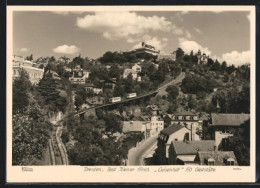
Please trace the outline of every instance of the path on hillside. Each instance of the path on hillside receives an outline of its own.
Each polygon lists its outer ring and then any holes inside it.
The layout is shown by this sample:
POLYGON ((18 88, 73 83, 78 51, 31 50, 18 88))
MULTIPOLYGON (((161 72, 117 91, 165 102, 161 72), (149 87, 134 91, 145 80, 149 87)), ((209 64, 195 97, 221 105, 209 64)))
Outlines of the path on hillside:
POLYGON ((176 84, 182 81, 185 77, 185 73, 183 72, 181 72, 179 76, 175 79, 169 82, 162 86, 157 89, 158 93, 157 95, 162 95, 160 96, 167 95, 167 93, 166 89, 169 85, 176 84))
POLYGON ((69 165, 69 162, 67 154, 66 149, 61 139, 62 131, 63 128, 62 121, 65 118, 60 118, 59 120, 51 121, 54 127, 53 126, 53 130, 51 134, 51 139, 49 139, 49 146, 51 162, 51 165, 69 165))
POLYGON ((153 136, 144 141, 142 144, 135 148, 130 149, 128 153, 128 166, 143 166, 144 164, 144 157, 149 153, 156 147, 158 134, 157 134, 153 136))

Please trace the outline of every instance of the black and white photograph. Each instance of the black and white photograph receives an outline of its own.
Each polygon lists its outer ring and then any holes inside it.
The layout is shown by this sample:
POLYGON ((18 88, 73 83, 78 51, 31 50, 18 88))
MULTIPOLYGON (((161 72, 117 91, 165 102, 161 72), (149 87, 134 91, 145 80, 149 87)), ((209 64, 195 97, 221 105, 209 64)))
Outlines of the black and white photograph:
MULTIPOLYGON (((202 176, 204 172, 220 173, 219 166, 223 172, 230 170, 232 181, 240 181, 234 173, 254 171, 255 157, 255 113, 254 109, 255 73, 254 12, 252 7, 205 7, 200 8, 170 7, 85 7, 62 7, 56 8, 48 7, 13 7, 8 10, 8 49, 7 67, 9 74, 7 79, 10 92, 7 97, 9 123, 7 127, 8 168, 14 168, 25 176, 36 171, 38 167, 55 174, 55 168, 60 168, 57 172, 65 171, 66 167, 77 167, 90 173, 134 173, 146 174, 145 178, 149 180, 147 173, 160 173, 161 178, 167 173, 167 181, 179 181, 175 179, 170 180, 168 176, 178 173, 182 176, 190 170, 197 172, 196 176, 202 176)), ((203 176, 197 179, 204 182, 203 176)), ((191 181, 189 175, 186 181, 191 181)))

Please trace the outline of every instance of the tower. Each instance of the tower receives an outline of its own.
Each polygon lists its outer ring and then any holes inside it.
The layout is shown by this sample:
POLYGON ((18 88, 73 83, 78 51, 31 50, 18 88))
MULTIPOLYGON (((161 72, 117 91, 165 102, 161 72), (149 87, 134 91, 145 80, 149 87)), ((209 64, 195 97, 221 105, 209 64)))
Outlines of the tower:
POLYGON ((199 49, 197 54, 198 64, 202 63, 201 62, 201 51, 199 49))

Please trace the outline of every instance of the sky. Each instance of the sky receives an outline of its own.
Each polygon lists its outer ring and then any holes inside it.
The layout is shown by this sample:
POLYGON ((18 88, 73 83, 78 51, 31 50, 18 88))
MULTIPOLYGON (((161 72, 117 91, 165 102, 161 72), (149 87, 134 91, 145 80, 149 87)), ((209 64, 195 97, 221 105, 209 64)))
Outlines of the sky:
POLYGON ((250 30, 249 11, 192 11, 126 11, 118 12, 108 11, 104 12, 62 11, 15 11, 13 14, 13 53, 16 55, 21 55, 25 56, 33 54, 34 58, 52 56, 58 58, 65 55, 70 58, 80 55, 83 57, 98 58, 108 51, 128 51, 136 48, 141 47, 141 42, 145 42, 154 46, 163 53, 170 53, 174 51, 179 47, 183 49, 188 55, 192 49, 196 53, 199 49, 214 59, 218 59, 221 62, 225 60, 228 64, 240 65, 245 63, 249 63, 250 57, 250 30))

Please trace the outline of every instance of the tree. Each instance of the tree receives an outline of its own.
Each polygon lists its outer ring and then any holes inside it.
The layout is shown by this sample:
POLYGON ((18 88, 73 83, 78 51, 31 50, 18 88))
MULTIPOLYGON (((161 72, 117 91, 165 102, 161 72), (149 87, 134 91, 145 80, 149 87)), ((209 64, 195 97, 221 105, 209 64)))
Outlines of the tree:
POLYGON ((239 166, 249 166, 250 164, 250 120, 249 120, 244 123, 238 128, 234 129, 234 133, 232 137, 229 138, 229 144, 228 144, 222 148, 225 151, 233 151, 236 157, 239 166))
POLYGON ((171 100, 171 102, 177 98, 179 94, 179 90, 177 86, 173 85, 169 85, 166 89, 166 90, 168 93, 168 98, 170 102, 171 100))
POLYGON ((29 61, 33 61, 33 54, 31 54, 31 55, 26 57, 25 59, 29 61))
POLYGON ((121 133, 122 131, 122 125, 120 120, 115 114, 111 113, 107 114, 107 115, 104 120, 106 121, 106 126, 105 130, 108 134, 108 132, 114 133, 118 132, 121 133))
POLYGON ((134 86, 134 82, 131 72, 127 77, 124 82, 125 88, 125 92, 128 93, 132 93, 133 91, 134 86))
POLYGON ((168 111, 167 109, 167 113, 172 114, 177 110, 178 106, 178 105, 176 101, 173 101, 169 106, 168 111))
POLYGON ((59 110, 64 112, 67 102, 65 97, 61 96, 60 95, 61 90, 58 89, 58 84, 55 79, 54 79, 50 73, 46 73, 40 81, 38 85, 37 90, 41 95, 43 99, 45 107, 46 106, 48 106, 48 109, 53 112, 57 112, 59 110))
POLYGON ((56 67, 57 73, 60 74, 58 75, 62 77, 65 73, 66 72, 63 64, 59 63, 56 67))
POLYGON ((125 90, 121 83, 117 83, 114 89, 113 94, 114 96, 118 96, 123 97, 125 94, 125 90))
POLYGON ((191 95, 189 95, 188 98, 188 108, 191 109, 195 109, 197 105, 197 101, 195 97, 191 95))
POLYGON ((223 61, 221 65, 221 68, 222 72, 225 72, 227 68, 227 65, 226 61, 223 61))
POLYGON ((121 75, 121 71, 117 65, 115 64, 114 63, 111 67, 109 72, 108 75, 110 78, 115 78, 119 79, 120 75, 121 75))
POLYGON ((48 61, 48 63, 54 63, 56 60, 54 56, 51 56, 48 61))
POLYGON ((80 86, 78 86, 76 91, 75 94, 76 94, 75 97, 75 105, 77 109, 77 111, 80 107, 81 106, 82 106, 86 99, 87 95, 87 93, 84 87, 80 86))
POLYGON ((50 62, 49 60, 49 62, 46 66, 44 70, 44 73, 48 72, 49 70, 57 72, 55 71, 57 71, 57 67, 54 62, 50 62))
POLYGON ((176 59, 180 58, 184 56, 184 51, 180 48, 179 47, 176 51, 176 59))
POLYGON ((50 123, 45 120, 45 115, 44 111, 38 103, 34 98, 34 96, 30 94, 29 98, 29 102, 26 110, 22 113, 13 114, 12 124, 13 128, 12 141, 12 165, 34 165, 34 161, 37 159, 41 159, 43 150, 47 147, 48 140, 51 129, 50 123))
POLYGON ((83 68, 84 60, 81 56, 82 55, 80 55, 76 57, 72 60, 73 66, 74 68, 77 64, 78 65, 82 68, 83 68))
POLYGON ((19 112, 21 112, 22 113, 27 107, 29 103, 29 91, 31 87, 31 84, 29 80, 29 76, 27 72, 23 69, 21 69, 19 77, 14 79, 13 84, 13 113, 15 114, 19 112))

